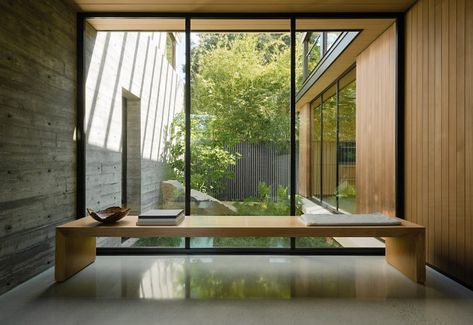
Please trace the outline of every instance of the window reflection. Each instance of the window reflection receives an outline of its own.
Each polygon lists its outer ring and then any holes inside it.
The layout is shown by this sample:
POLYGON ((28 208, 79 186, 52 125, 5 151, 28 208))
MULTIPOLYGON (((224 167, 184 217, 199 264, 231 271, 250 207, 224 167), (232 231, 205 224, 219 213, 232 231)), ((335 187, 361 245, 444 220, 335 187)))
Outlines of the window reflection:
POLYGON ((338 114, 339 132, 338 155, 338 174, 339 176, 337 193, 338 197, 338 204, 339 210, 351 213, 356 213, 356 105, 355 101, 356 91, 356 84, 354 80, 350 82, 346 85, 342 86, 345 80, 340 81, 341 88, 339 92, 339 105, 338 114))
POLYGON ((336 210, 346 213, 356 213, 356 93, 355 70, 352 69, 316 99, 312 103, 312 127, 311 160, 311 196, 321 201, 336 210))

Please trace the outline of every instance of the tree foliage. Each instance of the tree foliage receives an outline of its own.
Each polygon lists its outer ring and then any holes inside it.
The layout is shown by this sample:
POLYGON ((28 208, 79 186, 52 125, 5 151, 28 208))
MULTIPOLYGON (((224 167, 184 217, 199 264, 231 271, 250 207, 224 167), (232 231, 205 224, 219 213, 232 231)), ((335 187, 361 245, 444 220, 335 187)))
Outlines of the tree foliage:
MULTIPOLYGON (((290 40, 288 34, 254 33, 202 33, 198 44, 192 49, 191 68, 191 105, 192 109, 191 122, 191 144, 192 148, 191 169, 192 173, 191 182, 192 188, 212 194, 218 193, 223 178, 232 176, 229 172, 229 167, 235 165, 240 155, 236 153, 231 153, 228 148, 243 142, 252 143, 273 143, 282 151, 288 150, 290 139, 290 116, 289 109, 290 75, 290 40)), ((167 159, 177 179, 183 182, 184 174, 185 123, 183 114, 177 114, 171 124, 171 139, 167 159)))
POLYGON ((276 143, 282 147, 287 147, 289 142, 289 106, 290 56, 287 35, 283 34, 252 33, 240 34, 215 34, 202 34, 201 41, 192 58, 192 113, 208 116, 208 131, 206 135, 211 137, 212 141, 221 146, 225 145, 230 146, 243 142, 256 143, 269 142, 276 143))
MULTIPOLYGON (((351 82, 339 91, 339 107, 338 112, 339 134, 339 141, 355 141, 356 137, 356 87, 355 81, 351 82)), ((337 136, 337 102, 335 86, 329 89, 324 95, 323 108, 323 138, 324 142, 336 142, 337 136)), ((314 131, 318 134, 317 132, 320 132, 320 106, 317 106, 313 114, 317 114, 317 118, 314 123, 314 131)))

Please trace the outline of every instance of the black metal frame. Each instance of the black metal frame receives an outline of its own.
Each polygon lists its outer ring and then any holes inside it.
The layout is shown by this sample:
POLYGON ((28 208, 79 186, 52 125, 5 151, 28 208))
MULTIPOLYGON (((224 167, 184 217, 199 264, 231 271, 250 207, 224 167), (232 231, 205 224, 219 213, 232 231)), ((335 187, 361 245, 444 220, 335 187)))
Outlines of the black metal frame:
POLYGON ((122 192, 121 197, 121 201, 122 207, 127 207, 127 189, 128 185, 127 178, 127 167, 128 163, 127 159, 128 153, 128 138, 127 140, 128 134, 128 112, 127 110, 128 106, 127 101, 129 100, 125 97, 122 97, 122 135, 121 139, 122 145, 121 143, 122 148, 121 161, 122 166, 121 171, 122 179, 121 190, 122 192))
POLYGON ((400 218, 404 218, 404 156, 404 130, 405 88, 405 36, 404 15, 398 15, 396 22, 396 73, 395 108, 395 158, 395 176, 396 216, 400 218))
POLYGON ((350 31, 348 32, 343 32, 340 36, 330 49, 314 69, 304 81, 300 89, 297 94, 297 100, 299 100, 310 88, 347 48, 355 39, 358 35, 358 31, 350 31))
POLYGON ((339 103, 339 96, 340 86, 339 88, 340 81, 340 77, 336 82, 336 135, 336 183, 337 181, 336 188, 336 210, 339 211, 339 187, 340 183, 339 174, 339 165, 340 161, 339 152, 339 103))
POLYGON ((76 109, 77 113, 76 118, 76 128, 75 133, 77 150, 76 173, 76 217, 78 218, 86 215, 86 150, 84 122, 85 114, 85 85, 84 46, 84 38, 85 18, 83 14, 78 14, 76 22, 77 26, 76 41, 77 41, 76 56, 77 71, 76 102, 76 109))
MULTIPOLYGON (((296 76, 295 78, 296 70, 296 19, 291 16, 290 23, 290 64, 290 216, 296 216, 296 133, 296 103, 295 99, 296 89, 296 76)), ((296 249, 296 239, 291 236, 290 241, 291 249, 296 249)))
POLYGON ((366 255, 381 256, 385 255, 385 248, 380 247, 372 248, 299 248, 295 249, 289 248, 192 248, 188 249, 178 248, 168 248, 138 247, 134 248, 128 247, 121 247, 117 248, 111 247, 97 247, 96 251, 97 255, 151 255, 155 254, 164 255, 366 255))
POLYGON ((316 31, 308 31, 304 37, 303 42, 303 77, 304 83, 310 74, 311 74, 317 69, 319 64, 330 49, 332 49, 338 42, 340 38, 344 36, 344 32, 355 31, 361 31, 359 30, 343 30, 334 42, 329 48, 328 45, 328 33, 332 32, 332 30, 320 30, 316 31), (320 59, 318 63, 309 71, 308 62, 310 56, 313 51, 315 51, 315 48, 320 39, 321 42, 319 51, 320 59), (314 44, 309 46, 310 37, 314 32, 318 33, 316 38, 314 44))
MULTIPOLYGON (((185 172, 184 170, 185 178, 185 215, 191 215, 191 208, 190 204, 191 198, 191 135, 190 131, 191 129, 191 85, 190 87, 191 79, 191 22, 190 17, 185 17, 185 38, 186 42, 185 47, 186 62, 185 73, 185 125, 186 129, 185 140, 185 172)), ((190 237, 185 237, 185 248, 190 250, 190 237)))
MULTIPOLYGON (((76 213, 78 218, 85 216, 85 197, 86 183, 85 179, 86 165, 86 149, 84 124, 85 110, 85 94, 84 31, 86 18, 168 18, 185 19, 186 49, 186 74, 185 97, 186 129, 190 130, 191 95, 190 90, 190 45, 191 19, 290 19, 291 47, 291 96, 290 100, 291 120, 291 165, 290 176, 291 215, 295 215, 296 173, 295 123, 296 119, 295 105, 296 101, 295 78, 295 45, 296 19, 374 19, 378 18, 395 19, 398 23, 403 21, 403 13, 169 13, 147 12, 86 12, 77 14, 77 73, 76 104, 77 113, 76 130, 77 152, 77 200, 76 213)), ((267 248, 212 248, 206 249, 190 248, 190 238, 186 237, 185 242, 185 248, 172 248, 168 249, 158 248, 97 248, 97 253, 111 255, 131 254, 135 255, 142 254, 247 254, 308 255, 384 255, 384 249, 374 248, 349 248, 331 249, 311 248, 307 249, 295 247, 295 237, 290 238, 290 249, 267 248)), ((397 60, 397 115, 396 180, 403 179, 403 172, 402 163, 398 161, 403 155, 401 143, 403 130, 404 70, 404 42, 403 27, 398 27, 397 46, 398 55, 397 60)), ((185 209, 186 215, 190 215, 190 161, 191 157, 190 146, 190 132, 186 132, 185 169, 185 196, 186 204, 185 209)), ((402 182, 396 185, 396 195, 398 207, 402 207, 402 182)))

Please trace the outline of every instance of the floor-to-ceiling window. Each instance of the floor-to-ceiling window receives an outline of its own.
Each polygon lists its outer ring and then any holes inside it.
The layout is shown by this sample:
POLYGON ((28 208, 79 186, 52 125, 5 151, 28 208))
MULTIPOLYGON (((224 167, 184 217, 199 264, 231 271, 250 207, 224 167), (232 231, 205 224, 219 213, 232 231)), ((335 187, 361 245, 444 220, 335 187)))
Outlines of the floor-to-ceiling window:
MULTIPOLYGON (((184 75, 183 68, 185 64, 184 47, 184 19, 154 19, 125 19, 119 20, 124 30, 120 30, 120 24, 114 25, 114 20, 87 20, 84 34, 85 56, 85 150, 86 164, 85 168, 86 206, 94 211, 113 206, 129 207, 133 216, 157 208, 185 208, 183 179, 184 167, 179 158, 184 152, 183 140, 185 131, 180 128, 184 121, 184 75), (140 23, 146 30, 134 31, 126 29, 140 23)), ((97 245, 103 247, 184 247, 184 238, 99 238, 97 245)))
POLYGON ((338 201, 338 209, 343 212, 356 213, 356 121, 356 91, 355 70, 354 69, 339 81, 339 94, 338 117, 338 138, 337 157, 338 179, 337 193, 338 201))
POLYGON ((351 69, 312 102, 313 111, 312 116, 311 173, 311 196, 331 208, 340 212, 349 213, 356 213, 356 107, 355 98, 356 92, 355 69, 351 69))
MULTIPOLYGON (((218 216, 222 218, 232 218, 238 216, 290 215, 290 209, 290 54, 289 20, 271 21, 288 30, 279 32, 265 31, 251 32, 251 21, 231 20, 225 21, 226 26, 243 24, 241 28, 250 31, 205 31, 206 26, 216 26, 222 21, 194 19, 192 23, 191 92, 191 215, 197 218, 201 216, 218 216)), ((191 238, 190 247, 289 247, 289 238, 191 238)))
MULTIPOLYGON (((191 217, 212 216, 230 218, 238 216, 291 215, 291 141, 291 37, 289 20, 270 20, 265 28, 256 20, 189 19, 192 27, 184 34, 184 19, 153 19, 161 29, 146 31, 96 30, 91 24, 86 27, 86 160, 86 204, 95 210, 112 205, 126 205, 136 214, 155 208, 190 208, 191 217), (190 61, 186 59, 185 47, 188 35, 191 41, 190 61), (190 180, 190 196, 186 191, 185 183, 190 180), (190 73, 186 74, 185 62, 190 62, 190 73), (190 160, 185 156, 186 148, 190 148, 190 160), (184 94, 190 94, 190 100, 186 102, 184 94), (184 109, 189 102, 190 115, 184 109), (190 161, 190 169, 186 175, 186 165, 190 161), (185 140, 190 134, 190 144, 185 140)), ((308 173, 309 195, 341 211, 352 212, 354 203, 355 121, 353 70, 320 94, 310 105, 311 134, 307 143, 312 148, 308 160, 311 167, 298 173, 308 173)), ((339 247, 332 238, 298 238, 295 242, 288 238, 244 238, 127 238, 99 241, 100 246, 205 248, 238 247, 286 248, 309 247, 339 247)), ((308 32, 296 29, 296 91, 307 82, 301 58, 311 58, 310 75, 325 67, 320 64, 349 32, 308 32), (311 45, 311 53, 304 52, 304 41, 311 45)), ((295 218, 302 213, 307 200, 297 193, 295 197, 295 218)))
POLYGON ((336 207, 336 190, 337 182, 336 173, 337 161, 336 157, 337 135, 337 99, 336 84, 322 94, 322 161, 321 167, 322 183, 322 189, 321 193, 322 201, 336 207))

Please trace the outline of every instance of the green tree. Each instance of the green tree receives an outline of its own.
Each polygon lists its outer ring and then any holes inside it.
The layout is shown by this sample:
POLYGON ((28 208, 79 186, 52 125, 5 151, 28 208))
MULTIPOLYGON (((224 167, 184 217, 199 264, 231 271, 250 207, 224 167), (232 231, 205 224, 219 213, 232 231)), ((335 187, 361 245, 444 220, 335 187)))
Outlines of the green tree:
POLYGON ((192 73, 192 113, 208 116, 208 134, 214 142, 220 145, 230 146, 243 142, 256 143, 269 142, 278 144, 283 148, 287 148, 289 141, 289 94, 290 72, 290 55, 287 34, 250 33, 244 34, 203 34, 200 44, 194 51, 192 73))
MULTIPOLYGON (((240 155, 227 149, 242 142, 253 143, 273 143, 282 151, 287 151, 290 141, 290 116, 289 112, 290 78, 290 41, 289 34, 255 33, 201 33, 199 43, 192 49, 191 70, 191 93, 192 97, 191 138, 192 149, 191 168, 191 187, 210 194, 216 194, 220 190, 223 178, 232 176, 229 170, 230 166, 235 165, 240 155)), ((168 145, 167 160, 177 179, 183 181, 185 130, 184 116, 179 113, 171 124, 171 139, 168 145)))
MULTIPOLYGON (((192 172, 191 183, 191 188, 204 192, 213 193, 217 193, 221 190, 222 178, 232 176, 228 168, 235 164, 240 155, 237 153, 232 153, 219 146, 211 139, 207 137, 208 129, 205 116, 192 116, 191 121, 192 128, 191 135, 192 151, 191 168, 192 172)), ((183 183, 184 179, 185 130, 185 117, 183 113, 178 113, 175 117, 171 125, 171 136, 168 147, 166 160, 172 171, 172 177, 183 183)))

